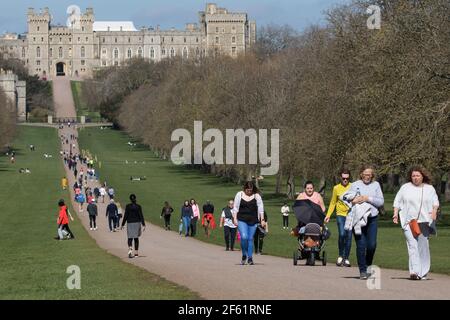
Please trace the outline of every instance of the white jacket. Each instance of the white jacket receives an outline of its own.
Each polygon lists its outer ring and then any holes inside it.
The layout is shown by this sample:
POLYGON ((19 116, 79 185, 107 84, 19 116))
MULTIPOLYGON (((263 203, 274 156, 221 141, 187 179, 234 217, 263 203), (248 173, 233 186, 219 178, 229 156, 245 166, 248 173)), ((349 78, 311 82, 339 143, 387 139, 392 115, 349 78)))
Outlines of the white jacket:
POLYGON ((350 202, 357 196, 355 192, 351 191, 347 191, 347 192, 339 198, 351 209, 347 215, 345 223, 344 229, 349 231, 354 230, 356 235, 361 235, 361 228, 367 225, 367 221, 371 213, 371 205, 367 203, 363 203, 354 205, 350 202))

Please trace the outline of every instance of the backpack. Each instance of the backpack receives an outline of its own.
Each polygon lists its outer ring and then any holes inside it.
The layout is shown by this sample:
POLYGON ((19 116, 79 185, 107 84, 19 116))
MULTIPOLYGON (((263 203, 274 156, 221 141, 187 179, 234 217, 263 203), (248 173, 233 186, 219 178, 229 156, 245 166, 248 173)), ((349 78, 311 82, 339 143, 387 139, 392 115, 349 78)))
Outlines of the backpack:
POLYGON ((233 216, 232 215, 231 209, 229 207, 225 207, 224 209, 223 207, 223 210, 225 214, 225 218, 228 219, 232 219, 233 216))

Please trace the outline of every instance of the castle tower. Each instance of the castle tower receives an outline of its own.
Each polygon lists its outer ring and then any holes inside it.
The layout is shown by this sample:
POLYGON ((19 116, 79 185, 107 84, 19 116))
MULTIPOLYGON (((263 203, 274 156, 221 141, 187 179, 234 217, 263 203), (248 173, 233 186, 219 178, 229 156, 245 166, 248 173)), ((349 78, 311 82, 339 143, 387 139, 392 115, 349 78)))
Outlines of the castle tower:
POLYGON ((87 8, 85 12, 81 15, 79 23, 75 28, 72 28, 73 38, 72 72, 70 76, 77 77, 85 77, 90 75, 90 72, 95 65, 94 58, 99 55, 95 53, 95 48, 93 27, 95 19, 93 8, 87 8))
POLYGON ((27 16, 28 30, 28 34, 27 38, 28 42, 28 59, 29 63, 28 65, 29 73, 38 75, 41 77, 47 77, 49 70, 49 59, 48 61, 49 54, 48 50, 49 44, 49 32, 51 19, 48 7, 44 8, 40 13, 36 13, 33 8, 29 8, 27 16))

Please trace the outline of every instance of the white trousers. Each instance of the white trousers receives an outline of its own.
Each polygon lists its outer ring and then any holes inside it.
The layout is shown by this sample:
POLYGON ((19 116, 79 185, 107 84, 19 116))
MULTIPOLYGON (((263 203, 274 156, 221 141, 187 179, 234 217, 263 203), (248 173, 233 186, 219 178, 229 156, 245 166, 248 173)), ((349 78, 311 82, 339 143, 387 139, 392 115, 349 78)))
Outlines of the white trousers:
POLYGON ((409 259, 409 270, 410 274, 415 274, 421 277, 426 276, 430 269, 431 263, 430 253, 429 246, 429 238, 430 232, 429 227, 427 223, 419 223, 420 228, 422 233, 417 238, 413 237, 409 224, 403 229, 406 239, 408 251, 409 259))

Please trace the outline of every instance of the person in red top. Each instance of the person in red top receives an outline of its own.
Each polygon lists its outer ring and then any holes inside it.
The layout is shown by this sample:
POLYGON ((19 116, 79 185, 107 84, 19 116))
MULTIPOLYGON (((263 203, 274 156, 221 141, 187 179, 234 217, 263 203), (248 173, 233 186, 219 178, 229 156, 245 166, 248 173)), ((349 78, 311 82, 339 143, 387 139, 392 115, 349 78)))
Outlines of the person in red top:
POLYGON ((59 215, 57 220, 58 228, 58 235, 55 239, 59 240, 63 240, 64 238, 64 234, 63 236, 62 230, 66 230, 67 231, 69 235, 69 239, 73 239, 75 238, 69 227, 69 216, 73 222, 73 218, 70 213, 66 205, 65 204, 63 199, 61 199, 58 204, 59 206, 59 215))

